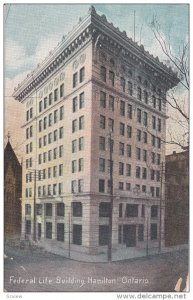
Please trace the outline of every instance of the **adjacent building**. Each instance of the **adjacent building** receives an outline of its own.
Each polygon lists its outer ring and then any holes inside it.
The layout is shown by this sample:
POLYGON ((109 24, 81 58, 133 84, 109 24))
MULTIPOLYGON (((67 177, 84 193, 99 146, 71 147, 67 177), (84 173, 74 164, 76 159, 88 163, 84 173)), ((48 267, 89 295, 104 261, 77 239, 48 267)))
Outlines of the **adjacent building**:
POLYGON ((14 151, 9 141, 8 142, 4 151, 4 235, 6 239, 20 238, 21 230, 21 206, 22 184, 22 167, 18 160, 14 151))
POLYGON ((173 154, 166 156, 165 175, 166 194, 165 197, 165 242, 166 246, 174 246, 182 244, 188 244, 189 240, 189 151, 186 151, 178 153, 174 152, 173 154))
POLYGON ((165 162, 165 154, 166 106, 165 100, 167 91, 178 83, 178 79, 172 70, 151 55, 136 43, 107 20, 105 16, 98 15, 92 6, 86 17, 80 20, 74 28, 36 69, 15 89, 14 98, 26 106, 26 120, 22 127, 26 132, 26 152, 23 166, 22 219, 22 235, 34 235, 34 216, 35 220, 36 236, 44 247, 62 254, 70 247, 71 251, 80 251, 92 254, 96 254, 106 249, 109 233, 110 172, 110 148, 112 152, 113 188, 113 223, 112 234, 113 250, 126 247, 158 247, 159 238, 164 246, 164 207, 162 207, 162 219, 160 223, 160 195, 165 195, 164 186, 161 191, 161 164, 165 162), (159 223, 163 227, 159 236, 159 223), (110 147, 110 134, 113 142, 110 147), (34 214, 34 202, 37 210, 34 214))

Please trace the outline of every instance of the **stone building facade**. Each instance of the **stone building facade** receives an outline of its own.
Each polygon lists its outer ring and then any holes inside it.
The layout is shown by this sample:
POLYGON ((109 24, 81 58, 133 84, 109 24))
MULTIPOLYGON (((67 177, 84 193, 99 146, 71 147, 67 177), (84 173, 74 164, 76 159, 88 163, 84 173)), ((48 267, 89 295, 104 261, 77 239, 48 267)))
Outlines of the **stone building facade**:
POLYGON ((21 230, 21 197, 22 191, 21 193, 22 187, 22 168, 9 141, 8 142, 4 151, 4 233, 5 239, 16 238, 20 238, 21 230))
MULTIPOLYGON (((70 246, 72 251, 80 251, 93 254, 105 250, 107 246, 109 233, 110 169, 110 160, 109 133, 112 137, 113 183, 113 224, 112 233, 113 249, 132 247, 157 247, 159 238, 159 211, 161 167, 161 163, 165 161, 165 148, 162 142, 165 138, 166 114, 165 99, 167 91, 178 83, 178 78, 170 69, 135 43, 106 19, 105 15, 99 16, 92 6, 87 15, 61 42, 55 49, 16 89, 14 93, 15 99, 22 102, 26 108, 26 121, 23 126, 26 131, 26 155, 23 171, 22 218, 22 235, 33 234, 34 222, 34 172, 40 175, 36 182, 36 195, 37 213, 36 224, 37 236, 45 248, 62 253, 70 246)), ((162 214, 162 244, 164 244, 164 206, 162 214)))

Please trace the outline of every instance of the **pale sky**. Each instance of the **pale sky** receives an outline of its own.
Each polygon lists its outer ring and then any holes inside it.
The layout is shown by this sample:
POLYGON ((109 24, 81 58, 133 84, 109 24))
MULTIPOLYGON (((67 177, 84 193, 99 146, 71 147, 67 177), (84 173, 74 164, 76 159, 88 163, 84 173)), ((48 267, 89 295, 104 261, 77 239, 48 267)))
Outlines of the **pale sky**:
MULTIPOLYGON (((86 15, 90 5, 86 4, 13 4, 6 4, 4 12, 4 22, 5 76, 5 88, 4 92, 5 100, 4 112, 5 120, 5 137, 10 130, 12 144, 21 160, 22 147, 25 139, 21 129, 24 117, 23 109, 23 105, 14 100, 11 96, 13 92, 13 88, 48 55, 49 51, 53 49, 62 38, 62 36, 67 34, 78 22, 79 17, 83 17, 86 15)), ((168 42, 169 39, 173 50, 176 54, 182 41, 187 41, 189 37, 188 11, 189 7, 187 4, 113 4, 96 4, 95 7, 98 13, 106 15, 107 20, 111 22, 122 31, 125 30, 128 36, 133 38, 133 16, 135 10, 136 22, 136 41, 141 44, 152 54, 159 57, 162 62, 166 60, 160 48, 157 44, 149 27, 153 15, 156 15, 161 25, 162 34, 168 42)), ((174 150, 178 150, 175 146, 167 147, 167 152, 170 153, 174 150)), ((168 123, 170 127, 174 125, 171 118, 168 123)), ((179 89, 180 94, 184 92, 179 89)))

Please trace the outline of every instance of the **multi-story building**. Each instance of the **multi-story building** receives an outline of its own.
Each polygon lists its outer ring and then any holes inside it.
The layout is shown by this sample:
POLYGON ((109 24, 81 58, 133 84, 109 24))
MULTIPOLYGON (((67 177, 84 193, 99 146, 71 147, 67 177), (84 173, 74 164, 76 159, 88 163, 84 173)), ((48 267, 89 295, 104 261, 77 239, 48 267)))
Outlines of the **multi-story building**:
POLYGON ((71 245, 71 250, 98 254, 107 245, 109 236, 110 168, 110 147, 112 151, 113 187, 113 216, 112 237, 113 249, 127 246, 132 247, 157 247, 159 238, 159 224, 163 226, 161 239, 164 244, 164 206, 161 214, 163 221, 159 222, 160 186, 161 164, 165 159, 165 149, 164 144, 166 125, 166 111, 165 102, 166 92, 178 83, 178 79, 172 70, 144 50, 143 45, 139 46, 113 25, 109 23, 104 15, 99 16, 92 6, 88 14, 50 54, 15 90, 14 97, 26 106, 26 121, 23 127, 26 131, 26 148, 25 163, 23 167, 22 222, 22 235, 33 235, 34 225, 34 187, 36 182, 36 191, 35 195, 37 207, 36 230, 41 243, 48 249, 60 249, 60 254, 71 245), (39 180, 34 181, 34 169, 39 173, 39 180), (110 134, 113 140, 109 148, 110 134))
POLYGON ((171 154, 166 156, 165 173, 165 211, 165 246, 174 246, 182 244, 188 244, 189 238, 189 151, 185 151, 178 153, 174 152, 171 154))

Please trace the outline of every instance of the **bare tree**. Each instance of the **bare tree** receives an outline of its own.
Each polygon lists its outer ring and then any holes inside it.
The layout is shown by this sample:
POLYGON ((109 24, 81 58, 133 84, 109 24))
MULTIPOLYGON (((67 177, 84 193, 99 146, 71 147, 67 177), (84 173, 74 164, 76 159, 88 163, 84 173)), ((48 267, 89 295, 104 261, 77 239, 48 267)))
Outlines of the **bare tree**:
POLYGON ((189 137, 189 119, 188 106, 189 84, 189 42, 182 42, 179 46, 177 55, 172 48, 169 37, 167 40, 161 29, 161 27, 155 15, 151 21, 150 26, 155 38, 160 46, 167 59, 168 64, 176 71, 179 79, 179 85, 181 85, 181 92, 179 92, 179 86, 175 87, 168 93, 166 101, 171 108, 172 116, 173 121, 180 126, 180 132, 175 132, 170 129, 168 131, 169 140, 165 140, 166 143, 176 145, 180 147, 184 150, 188 149, 189 137))

